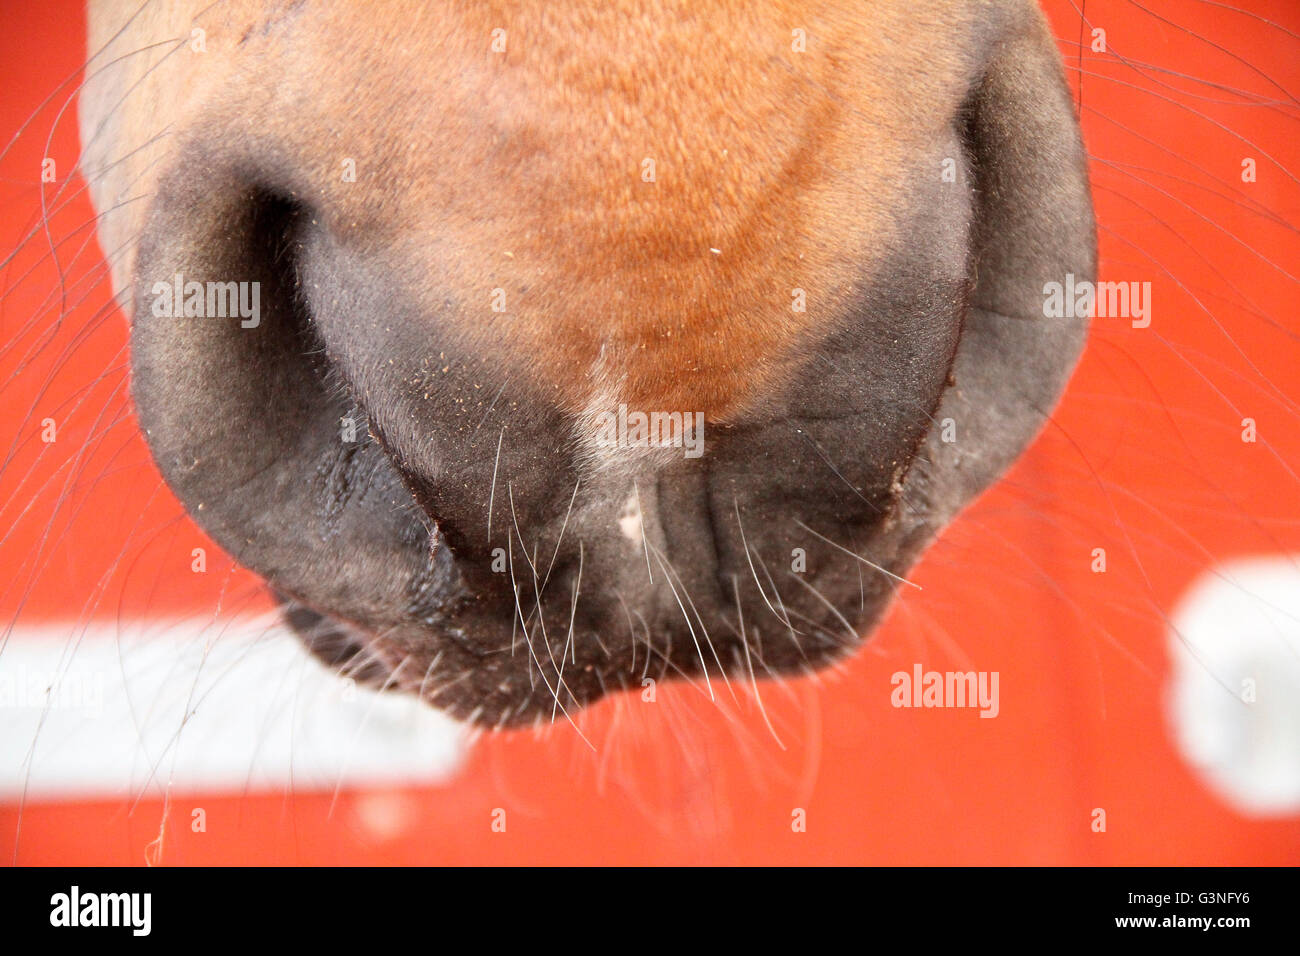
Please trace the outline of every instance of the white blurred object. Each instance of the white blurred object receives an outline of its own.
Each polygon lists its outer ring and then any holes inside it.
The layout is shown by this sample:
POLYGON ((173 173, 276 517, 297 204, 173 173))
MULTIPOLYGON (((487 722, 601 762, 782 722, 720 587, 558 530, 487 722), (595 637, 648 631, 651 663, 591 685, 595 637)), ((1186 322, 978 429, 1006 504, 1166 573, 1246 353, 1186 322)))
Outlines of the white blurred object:
POLYGON ((16 629, 0 652, 0 801, 76 798, 112 799, 162 796, 166 791, 240 793, 271 789, 300 791, 438 783, 447 780, 461 765, 467 739, 461 726, 405 694, 371 692, 335 675, 313 658, 281 624, 219 619, 206 624, 147 622, 120 628, 114 624, 16 629))
POLYGON ((1207 785, 1240 812, 1255 816, 1300 813, 1300 558, 1280 555, 1227 562, 1196 581, 1174 611, 1169 638, 1173 663, 1167 713, 1177 747, 1207 785))

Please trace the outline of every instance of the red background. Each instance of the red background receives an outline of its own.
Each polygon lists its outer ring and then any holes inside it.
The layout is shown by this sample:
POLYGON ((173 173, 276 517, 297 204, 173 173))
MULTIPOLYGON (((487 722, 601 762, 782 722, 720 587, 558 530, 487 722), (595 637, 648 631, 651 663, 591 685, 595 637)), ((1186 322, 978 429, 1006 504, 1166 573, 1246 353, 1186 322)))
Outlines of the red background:
MULTIPOLYGON (((567 728, 481 739, 458 778, 442 788, 217 796, 174 792, 164 801, 0 805, 0 858, 26 863, 325 863, 1294 863, 1300 860, 1300 819, 1248 820, 1211 796, 1174 751, 1165 725, 1166 617, 1190 581, 1218 561, 1245 554, 1300 553, 1300 430, 1296 426, 1300 171, 1300 6, 1290 1, 1241 3, 1092 1, 1084 30, 1071 2, 1047 4, 1081 104, 1100 220, 1103 278, 1153 282, 1154 321, 1148 330, 1100 319, 1078 373, 1046 433, 1010 476, 949 530, 912 576, 925 590, 907 593, 869 647, 839 672, 763 692, 780 747, 745 692, 717 708, 687 687, 663 687, 654 709, 622 699, 597 706, 582 723, 594 753, 567 728), (902 710, 889 706, 889 675, 912 667, 1000 671, 1002 715, 983 721, 970 710, 902 710), (1079 51, 1093 25, 1106 29, 1108 52, 1079 51), (208 832, 190 833, 190 807, 206 808, 208 832), (1259 442, 1241 442, 1242 418, 1258 421, 1259 442), (792 808, 807 809, 807 833, 791 832, 792 808), (1256 158, 1258 182, 1241 182, 1241 160, 1256 158), (1107 573, 1090 571, 1095 547, 1107 549, 1107 573), (491 812, 507 809, 507 833, 491 832, 491 812), (1092 809, 1106 809, 1107 832, 1091 832, 1092 809)), ((255 579, 215 559, 204 576, 189 573, 190 549, 205 543, 154 472, 125 402, 125 319, 111 307, 82 182, 64 183, 78 152, 72 95, 84 53, 84 17, 78 2, 4 3, 1 48, 0 251, 19 250, 0 272, 0 395, 6 427, 0 431, 0 620, 25 625, 181 615, 199 618, 268 608, 255 579), (45 185, 50 231, 42 227, 40 163, 55 157, 59 182, 45 185), (55 446, 38 440, 45 416, 61 422, 55 446)))

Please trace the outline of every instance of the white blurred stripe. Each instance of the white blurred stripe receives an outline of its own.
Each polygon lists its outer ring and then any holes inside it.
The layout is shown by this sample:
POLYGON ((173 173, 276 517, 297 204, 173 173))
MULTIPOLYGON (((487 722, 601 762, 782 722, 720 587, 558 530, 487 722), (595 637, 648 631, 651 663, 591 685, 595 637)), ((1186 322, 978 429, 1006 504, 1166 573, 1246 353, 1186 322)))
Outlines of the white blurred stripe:
POLYGON ((319 663, 281 626, 248 619, 199 623, 143 622, 125 629, 112 624, 15 629, 0 655, 0 801, 76 798, 103 799, 161 796, 169 786, 175 792, 242 793, 268 789, 331 790, 340 787, 439 783, 459 768, 465 749, 465 732, 454 722, 405 695, 374 693, 340 679, 319 663))
POLYGON ((1251 815, 1287 815, 1300 813, 1300 556, 1281 555, 1232 560, 1206 573, 1189 588, 1175 611, 1169 636, 1172 664, 1167 710, 1177 748, 1210 788, 1239 811, 1251 815))

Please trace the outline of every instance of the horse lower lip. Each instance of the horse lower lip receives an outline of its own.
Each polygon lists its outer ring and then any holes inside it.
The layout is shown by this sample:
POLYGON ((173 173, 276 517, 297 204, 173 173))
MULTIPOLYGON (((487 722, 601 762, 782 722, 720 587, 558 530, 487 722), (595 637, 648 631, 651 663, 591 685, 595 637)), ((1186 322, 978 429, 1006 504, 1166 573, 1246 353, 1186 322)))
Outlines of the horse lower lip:
POLYGON ((391 672, 363 632, 346 623, 290 599, 282 598, 286 620, 310 652, 325 664, 345 676, 367 685, 383 685, 391 676, 391 672))

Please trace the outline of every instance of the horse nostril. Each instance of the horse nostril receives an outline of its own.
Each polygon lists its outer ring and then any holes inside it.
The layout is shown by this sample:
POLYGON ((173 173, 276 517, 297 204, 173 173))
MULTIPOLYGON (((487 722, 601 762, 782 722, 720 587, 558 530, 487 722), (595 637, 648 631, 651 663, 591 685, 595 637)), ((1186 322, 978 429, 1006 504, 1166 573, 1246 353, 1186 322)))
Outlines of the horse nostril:
POLYGON ((240 562, 263 576, 275 589, 310 607, 373 630, 400 620, 408 608, 454 585, 430 579, 449 570, 430 555, 428 527, 386 454, 371 439, 342 376, 317 335, 300 283, 301 227, 313 217, 303 205, 251 184, 236 170, 220 170, 187 153, 161 182, 137 257, 134 319, 131 330, 133 395, 146 438, 163 476, 197 522, 240 562), (179 276, 182 290, 245 284, 256 289, 260 312, 255 323, 227 311, 212 312, 200 293, 180 315, 158 307, 154 288, 173 286, 179 276))

